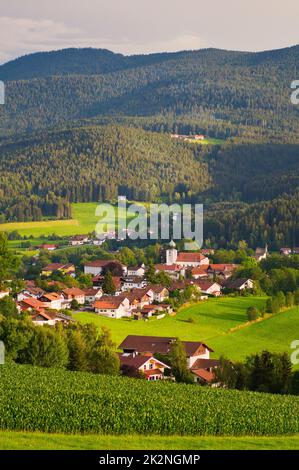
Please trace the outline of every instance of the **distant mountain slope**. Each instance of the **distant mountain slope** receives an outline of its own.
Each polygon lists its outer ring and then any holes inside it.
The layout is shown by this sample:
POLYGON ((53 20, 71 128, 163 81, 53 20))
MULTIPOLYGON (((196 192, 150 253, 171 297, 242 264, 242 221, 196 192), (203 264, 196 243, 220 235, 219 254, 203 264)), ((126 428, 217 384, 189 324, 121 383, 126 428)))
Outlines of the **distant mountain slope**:
POLYGON ((26 55, 0 65, 0 80, 22 80, 61 75, 90 75, 103 74, 116 71, 124 70, 128 68, 142 67, 172 60, 183 60, 194 61, 202 65, 218 65, 247 66, 266 64, 298 64, 299 58, 299 46, 294 46, 289 48, 260 52, 247 52, 229 51, 211 48, 194 51, 183 51, 172 53, 160 53, 144 55, 135 55, 127 56, 104 49, 84 48, 72 48, 46 52, 39 52, 26 55))
POLYGON ((213 49, 128 57, 103 50, 85 49, 73 49, 54 52, 33 54, 8 63, 0 67, 0 79, 6 79, 6 105, 0 109, 0 126, 2 135, 19 130, 30 131, 40 128, 50 127, 75 120, 107 115, 150 116, 171 113, 178 116, 183 114, 191 116, 199 121, 205 116, 211 121, 223 120, 230 124, 268 129, 277 133, 287 132, 296 134, 299 129, 299 109, 290 103, 291 81, 296 79, 296 67, 299 62, 299 46, 286 49, 256 53, 231 52, 213 49))

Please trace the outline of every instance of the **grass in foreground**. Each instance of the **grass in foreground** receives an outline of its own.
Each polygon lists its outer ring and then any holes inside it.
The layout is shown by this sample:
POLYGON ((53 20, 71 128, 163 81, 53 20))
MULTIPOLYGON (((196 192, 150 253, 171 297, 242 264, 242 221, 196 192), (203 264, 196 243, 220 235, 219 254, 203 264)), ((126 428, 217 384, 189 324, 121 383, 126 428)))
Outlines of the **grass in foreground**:
POLYGON ((0 450, 153 450, 253 450, 257 449, 262 450, 295 450, 299 449, 299 435, 282 437, 244 437, 240 438, 226 437, 179 436, 150 436, 130 435, 112 436, 90 435, 71 435, 16 432, 4 432, 0 431, 0 450))

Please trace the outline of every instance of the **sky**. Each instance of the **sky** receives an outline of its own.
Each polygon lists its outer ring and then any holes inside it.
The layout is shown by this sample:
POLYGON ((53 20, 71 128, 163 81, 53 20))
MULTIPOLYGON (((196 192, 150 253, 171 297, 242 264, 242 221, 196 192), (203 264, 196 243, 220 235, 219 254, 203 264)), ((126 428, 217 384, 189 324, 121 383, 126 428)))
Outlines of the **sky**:
POLYGON ((128 55, 133 54, 215 47, 224 49, 254 51, 281 48, 299 43, 299 0, 135 0, 0 0, 0 64, 19 56, 33 52, 55 50, 68 47, 88 47, 105 48, 128 55))

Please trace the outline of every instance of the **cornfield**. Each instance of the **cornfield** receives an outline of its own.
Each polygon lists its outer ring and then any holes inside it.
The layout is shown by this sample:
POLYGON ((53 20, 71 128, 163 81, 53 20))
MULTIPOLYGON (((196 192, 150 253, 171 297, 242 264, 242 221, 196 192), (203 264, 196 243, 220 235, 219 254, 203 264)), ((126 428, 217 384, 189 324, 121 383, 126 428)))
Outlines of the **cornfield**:
POLYGON ((174 434, 225 435, 277 435, 299 433, 299 398, 294 397, 221 390, 169 383, 150 383, 140 380, 119 377, 103 376, 49 369, 43 369, 30 366, 7 365, 0 367, 0 429, 71 433, 125 434, 129 433, 169 435, 174 434))

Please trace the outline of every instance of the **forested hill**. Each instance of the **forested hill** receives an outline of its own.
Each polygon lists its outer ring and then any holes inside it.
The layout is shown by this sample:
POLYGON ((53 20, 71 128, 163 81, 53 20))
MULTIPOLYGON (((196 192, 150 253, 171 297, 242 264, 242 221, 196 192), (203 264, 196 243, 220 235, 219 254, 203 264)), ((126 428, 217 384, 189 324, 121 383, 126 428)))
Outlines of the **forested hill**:
POLYGON ((82 48, 72 48, 47 52, 41 52, 25 55, 0 66, 0 80, 23 80, 60 75, 94 75, 141 67, 171 61, 195 63, 199 65, 218 66, 228 65, 235 66, 280 65, 297 66, 299 59, 299 45, 288 48, 255 53, 231 51, 210 48, 196 51, 184 51, 173 53, 160 53, 144 55, 135 55, 127 56, 104 49, 82 48))
POLYGON ((108 126, 45 133, 41 136, 14 143, 3 143, 0 147, 0 212, 9 220, 24 220, 37 219, 49 215, 60 217, 69 216, 69 202, 84 202, 115 199, 118 194, 124 194, 129 198, 144 201, 153 201, 162 197, 170 200, 174 198, 190 198, 194 195, 207 189, 210 183, 207 163, 203 162, 190 145, 174 142, 169 136, 146 132, 139 129, 108 126))
POLYGON ((296 67, 299 63, 299 45, 288 49, 258 53, 244 53, 210 49, 127 57, 104 50, 84 49, 71 49, 48 53, 32 54, 0 66, 0 79, 6 80, 6 105, 0 109, 0 125, 2 134, 21 130, 30 131, 72 121, 100 116, 126 115, 131 116, 184 115, 197 121, 226 122, 228 129, 233 125, 264 129, 275 134, 289 133, 292 137, 299 134, 299 109, 290 102, 291 82, 298 78, 296 67))

